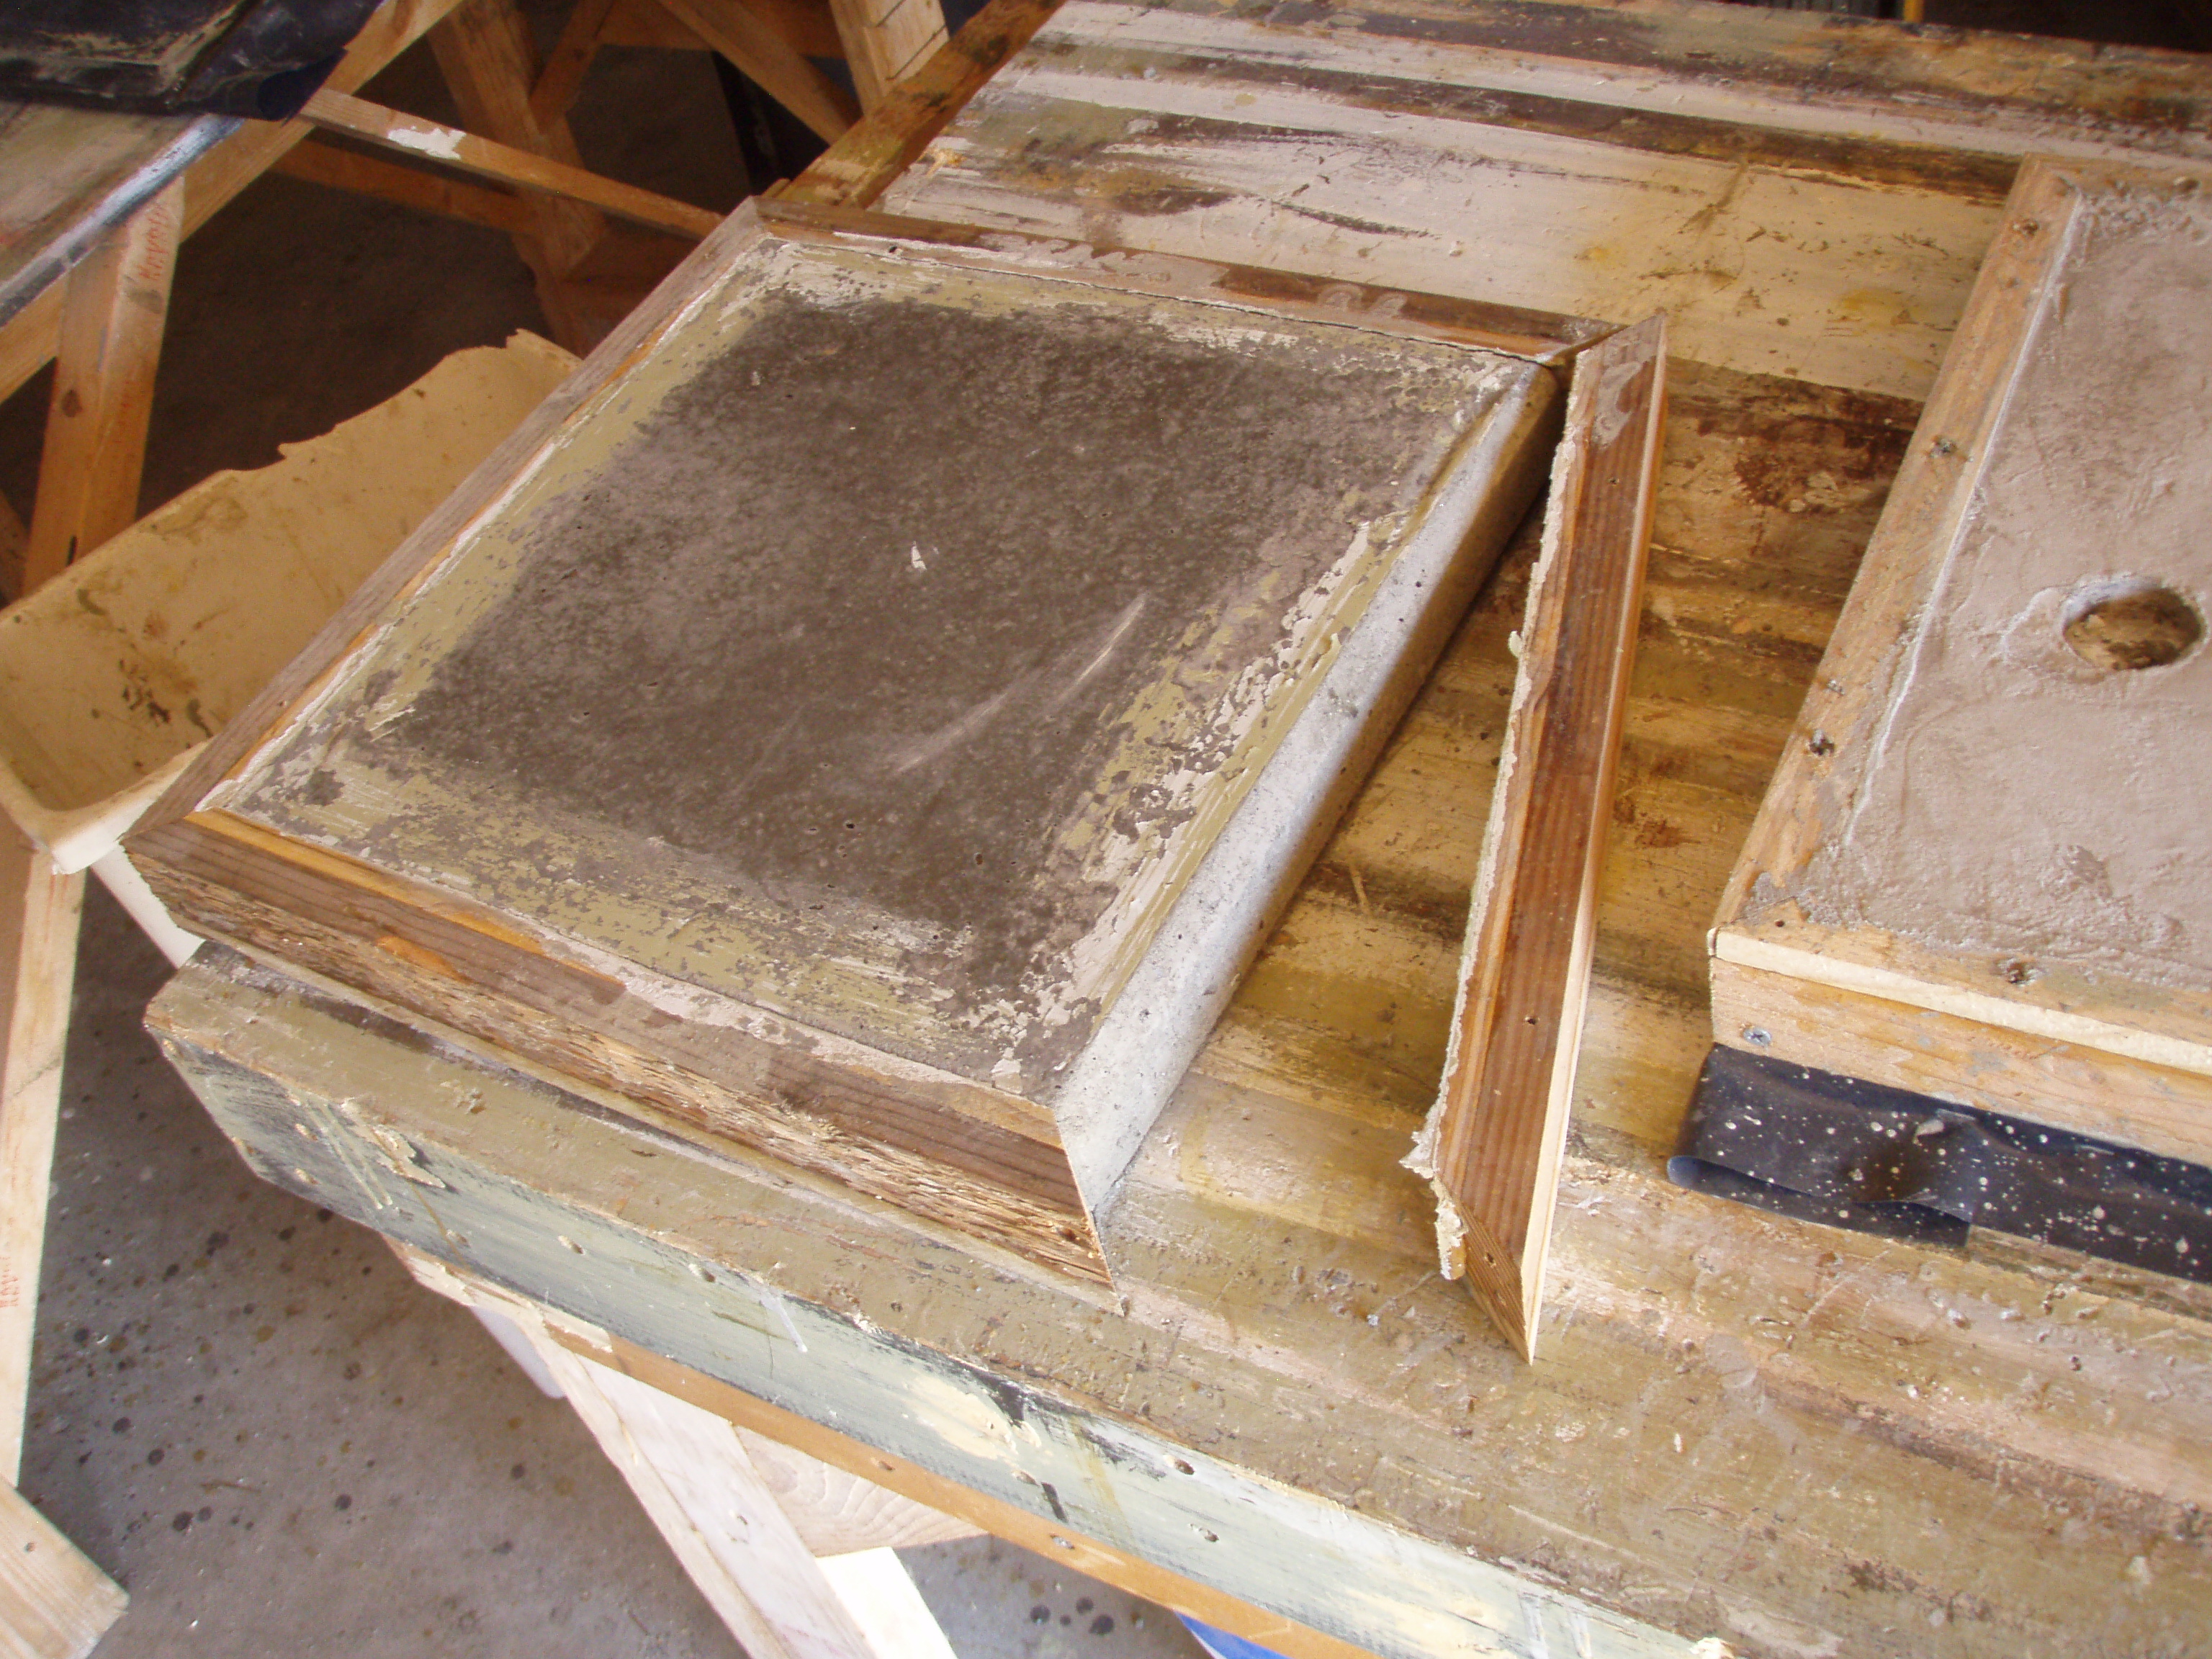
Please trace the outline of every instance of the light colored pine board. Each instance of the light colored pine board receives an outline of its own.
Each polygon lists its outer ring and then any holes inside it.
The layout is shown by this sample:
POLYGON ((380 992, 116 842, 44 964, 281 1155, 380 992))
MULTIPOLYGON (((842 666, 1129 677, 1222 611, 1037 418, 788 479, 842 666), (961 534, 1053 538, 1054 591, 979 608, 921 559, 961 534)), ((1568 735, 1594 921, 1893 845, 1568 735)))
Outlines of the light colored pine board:
POLYGON ((2212 1118, 2212 1079, 2057 1040, 1716 957, 1711 962, 1715 1040, 1754 1053, 2180 1159, 2203 1162, 2206 1122, 2212 1118))
POLYGON ((2177 532, 2156 477, 2201 471, 2150 373, 2104 366, 2142 344, 2142 306, 2125 291, 2155 264, 2160 293, 2186 289, 2185 268, 2172 264, 2170 223, 2193 224, 2196 174, 2071 160, 2032 162, 2023 172, 1996 243, 1719 912, 1713 956, 1750 972, 1716 980, 1716 1034, 1737 1046, 1765 1019, 1775 975, 1816 983, 1811 1006, 1866 1016, 1825 1033, 1828 1067, 1865 1077, 1903 1066, 1945 1098, 1975 1092, 2016 1115, 2069 1127, 2083 1118, 2082 1087, 2108 1070, 2114 1092, 2087 1113, 2126 1142, 2203 1161, 2212 1152, 2205 1128, 2176 1140, 2185 1102, 2212 1076, 2212 1011, 2186 924, 2172 937, 2145 932, 2166 908, 2194 902, 2186 848, 2203 821, 2192 738, 2155 736, 2201 702, 2202 651, 2140 672, 2097 670, 2073 655, 2059 632, 2065 608, 2087 583, 2136 570, 2206 599, 2193 525, 2177 532), (2094 418, 2121 428, 2124 455, 2071 473, 2030 465, 2097 386, 2094 418), (1987 738, 1942 735, 1973 714, 1967 680, 1977 672, 2010 689, 1987 738), (1893 824, 1923 823, 1911 860, 1875 889, 1867 860, 1893 824), (1908 769, 1949 741, 1942 791, 1911 787, 1908 769), (2100 834, 2101 804, 2130 798, 2142 809, 2100 834), (1990 599, 1974 585, 1984 569, 2021 592, 1990 599), (1892 1045, 1905 1026, 1918 1036, 1909 1062, 1892 1045), (2076 354, 2065 374, 2038 364, 2066 350, 2076 354), (2073 1086, 2064 1080, 2075 1057, 2089 1071, 2073 1086), (1939 707, 1923 683, 1953 688, 1939 707), (2198 1079, 2174 1096, 2172 1073, 2198 1079))
POLYGON ((50 398, 40 469, 40 483, 24 552, 23 590, 30 593, 136 519, 148 425, 180 226, 182 185, 172 185, 132 215, 70 275, 64 289, 56 374, 50 398))
POLYGON ((740 0, 659 0, 665 9, 763 88, 825 142, 835 143, 850 129, 860 112, 849 96, 789 44, 782 33, 740 0))
POLYGON ((37 1298, 83 885, 82 875, 61 875, 46 855, 31 847, 12 824, 0 822, 0 1479, 15 1481, 20 1469, 24 1419, 29 1393, 37 1298))
POLYGON ((872 205, 1000 65, 1028 42, 1060 0, 990 0, 953 38, 905 79, 799 176, 772 192, 781 199, 824 205, 864 208, 872 205))
POLYGON ((864 112, 875 110, 895 84, 948 42, 945 20, 938 0, 831 0, 831 9, 864 112))
MULTIPOLYGON (((462 0, 427 31, 427 40, 460 115, 461 125, 475 137, 543 156, 562 167, 581 170, 581 159, 565 121, 541 125, 530 108, 530 93, 538 76, 538 59, 533 38, 512 0, 462 0)), ((533 271, 538 295, 553 338, 566 349, 582 353, 605 331, 581 291, 569 280, 605 234, 605 218, 592 206, 545 191, 532 191, 527 199, 534 229, 515 241, 518 251, 533 271)))
POLYGON ((908 1547, 978 1535, 981 1528, 909 1499, 879 1485, 741 1427, 736 1431, 751 1464, 811 1553, 822 1557, 908 1547))
POLYGON ((1665 402, 1666 323, 1655 318, 1589 348, 1577 358, 1540 555, 1518 641, 1519 666, 1467 933, 1458 1001, 1438 1100, 1412 1160, 1437 1192, 1438 1243, 1446 1277, 1462 1277, 1524 1358, 1534 1358, 1553 1206, 1574 1087, 1601 871, 1639 618, 1665 402))
POLYGON ((9 1486, 0 1486, 0 1654, 6 1659, 85 1659, 128 1605, 127 1595, 9 1486))
POLYGON ((275 161, 271 170, 285 176, 396 203, 416 210, 483 225, 511 235, 526 233, 531 222, 525 204, 514 195, 395 164, 325 142, 309 142, 295 147, 275 161))
POLYGON ((880 1659, 957 1659, 895 1549, 880 1547, 838 1555, 820 1561, 817 1565, 880 1659))
POLYGON ((526 190, 549 193, 605 211, 653 229, 697 240, 720 222, 715 214, 528 152, 341 94, 323 91, 310 99, 302 113, 315 125, 418 159, 449 166, 475 175, 526 190))
POLYGON ((618 0, 574 0, 560 33, 529 93, 531 115, 541 127, 564 118, 572 106, 618 0))

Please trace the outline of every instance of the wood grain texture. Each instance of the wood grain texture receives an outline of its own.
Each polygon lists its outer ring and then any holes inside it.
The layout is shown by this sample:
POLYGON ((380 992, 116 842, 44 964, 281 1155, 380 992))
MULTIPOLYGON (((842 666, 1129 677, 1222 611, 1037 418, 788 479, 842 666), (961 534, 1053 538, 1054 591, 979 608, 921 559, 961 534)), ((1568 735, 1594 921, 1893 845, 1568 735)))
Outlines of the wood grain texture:
POLYGON ((990 0, 951 40, 918 68, 799 176, 772 191, 779 198, 795 202, 863 208, 870 206, 995 70, 1026 43, 1060 0, 990 0))
MULTIPOLYGON (((1395 1164, 1418 1107, 1392 1115, 1350 1062, 1232 1085, 1222 1043, 1190 1082, 1115 1224, 1138 1252, 1120 1304, 1075 1299, 1066 1280, 1011 1277, 821 1193, 682 1155, 672 1140, 320 1000, 228 974, 219 959, 189 969, 155 1007, 155 1028, 258 1170, 482 1277, 555 1299, 572 1328, 599 1328, 651 1357, 638 1374, 675 1394, 687 1369, 804 1421, 785 1428, 692 1394, 710 1409, 1109 1580, 1129 1557, 1393 1659, 1571 1652, 1679 1656, 1711 1635, 1750 1653, 1830 1644, 1839 1659, 1893 1656, 1896 1632, 1959 1620, 1965 1656, 2073 1651, 2089 1643, 2187 1649, 2212 1589, 2189 1508, 2212 1495, 2203 1377, 2212 1367, 2212 1303, 2201 1288, 2043 1252, 1924 1251, 1685 1195, 1601 1125, 1566 1161, 1547 1351, 1525 1364, 1437 1278, 1419 1185, 1395 1164), (2065 1551, 2035 1550, 2059 1504, 2077 1521, 2065 1551), (845 1461, 855 1437, 881 1465, 845 1461)), ((1704 1043, 1688 1009, 1686 1051, 1671 1076, 1594 1085, 1611 1120, 1630 1091, 1686 1095, 1704 1043)), ((1287 952, 1371 988, 1405 947, 1372 944, 1364 962, 1286 942, 1287 952)), ((1597 1051, 1661 1058, 1610 1018, 1593 1023, 1597 1051)), ((1131 1589, 1225 1625, 1170 1587, 1131 1589)), ((1398 918, 1407 902, 1378 883, 1371 896, 1398 918)))
POLYGON ((274 163, 271 170, 288 177, 375 198, 421 211, 483 225, 511 235, 526 232, 530 221, 525 206, 515 195, 392 163, 327 143, 312 141, 293 148, 274 163))
POLYGON ((711 212, 541 156, 327 89, 311 97, 302 113, 315 125, 420 160, 440 163, 502 184, 555 195, 600 210, 650 228, 696 240, 710 232, 720 218, 711 212))
POLYGON ((30 1383, 37 1301, 84 877, 58 873, 49 857, 30 846, 13 824, 0 821, 0 1479, 12 1483, 18 1476, 30 1383))
POLYGON ((181 224, 182 185, 171 185, 120 225, 65 279, 55 378, 50 398, 40 468, 40 483, 23 556, 23 592, 32 592, 137 518, 145 441, 181 224))
POLYGON ((532 116, 542 126, 566 118, 601 42, 601 35, 618 0, 574 0, 554 46, 549 52, 528 96, 532 116))
MULTIPOLYGON (((462 0, 426 33, 432 52, 459 113, 462 126, 475 136, 544 157, 560 166, 581 170, 581 158, 565 121, 540 124, 528 102, 538 73, 538 54, 527 25, 511 0, 462 0)), ((597 209, 544 191, 532 192, 527 198, 533 228, 516 241, 517 250, 532 270, 540 304, 556 343, 580 355, 606 331, 581 292, 567 279, 585 262, 605 235, 605 222, 597 209)))
POLYGON ((938 0, 831 0, 831 8, 863 112, 876 109, 896 82, 947 44, 946 25, 938 0))
POLYGON ((1642 600, 1665 400, 1665 322, 1655 318, 1585 349, 1577 360, 1545 530, 1518 644, 1519 666, 1468 930, 1453 1034, 1438 1100, 1413 1158, 1437 1191, 1443 1272, 1467 1282, 1525 1358, 1534 1357, 1554 1200, 1573 1091, 1601 877, 1642 600))
MULTIPOLYGON (((2039 489, 2039 542, 2057 547, 2071 500, 2094 517, 2078 580, 2138 563, 2191 580, 2150 513, 2105 501, 2130 463, 2097 464, 2087 480, 2046 484, 2033 462, 2049 445, 2023 428, 2031 357, 2097 314, 2091 282, 2124 285, 2156 252, 2158 215, 2178 176, 2115 163, 2036 161, 2026 167, 1866 560, 1720 908, 1712 943, 1715 958, 1741 970, 1716 976, 1716 1036, 1753 1051, 1747 1027, 1790 1034, 1820 1019, 1825 1068, 1870 1078, 1905 1071, 1912 1088, 2200 1162, 2212 1152, 2203 1128, 2185 1127, 2212 1074, 2212 1007, 2200 987, 2156 965, 2172 950, 2143 941, 2139 917, 2161 909, 2156 878, 2107 874, 2096 851, 2076 848, 2107 886, 2100 917, 2067 924, 2040 946, 2012 941, 2006 920, 2022 904, 2059 915, 2069 900, 2062 872, 2031 900, 2011 900, 2023 843, 2005 831, 2014 788, 2045 798, 2093 774, 2102 753, 2142 750, 2146 772, 2143 834, 2200 817, 2185 803, 2192 769, 2130 722, 2130 696, 2176 695, 2137 684, 2186 668, 2108 675, 2101 735, 2085 736, 2069 702, 2100 696, 2095 673, 2063 649, 2057 611, 2040 628, 2023 612, 2001 642, 1952 617, 1978 602, 1968 580, 1975 559, 2010 568, 2013 555, 1982 548, 2008 501, 2039 489), (1993 756, 2004 783, 1966 757, 1948 769, 1950 797, 1977 803, 1945 838, 1928 842, 1898 883, 1933 897, 1869 906, 1849 847, 1874 839, 1901 805, 1901 757, 1942 717, 1909 700, 1948 655, 2016 678, 1993 756), (1773 1000, 1782 978, 1813 982, 1804 1017, 1778 1020, 1773 1000), (2148 237, 2136 258, 2093 277, 2084 262, 2130 234, 2148 237), (2124 552, 2108 546, 2107 514, 2126 514, 2132 541, 2124 552), (1943 871, 1970 872, 1970 891, 1944 884, 1943 871), (2051 667, 2033 653, 2046 629, 2051 667), (2004 748, 2033 729, 2041 742, 2004 748), (2051 756, 2076 757, 2052 772, 2051 756)), ((2087 374, 2068 375, 2063 394, 2045 373, 2041 398, 2088 396, 2087 374)), ((2102 845, 2104 858, 2125 853, 2125 839, 2102 845)), ((2168 428, 2154 410, 2129 417, 2168 428)))
POLYGON ((748 75, 824 141, 834 143, 850 129, 860 111, 848 94, 786 41, 783 36, 739 0, 659 0, 667 9, 713 48, 748 75))
POLYGON ((757 1465, 764 1458, 812 1466, 882 1492, 970 1534, 986 1532, 1128 1592, 1243 1637, 1290 1659, 1368 1659, 1368 1651, 1281 1618, 1220 1591, 1080 1533, 1061 1516, 1037 1515, 975 1492, 922 1466, 675 1362, 597 1327, 575 1320, 413 1248, 399 1246, 399 1256, 422 1285, 465 1305, 495 1307, 571 1354, 729 1423, 757 1465))
POLYGON ((29 1504, 11 1485, 0 1485, 0 1655, 8 1659, 88 1659, 102 1636, 126 1608, 128 1598, 123 1590, 29 1504))
POLYGON ((1040 272, 1116 289, 1241 305, 1315 321, 1377 322, 1399 333, 1503 352, 1548 364, 1564 364, 1580 349, 1613 331, 1613 325, 1594 319, 1559 315, 1427 294, 1305 276, 1279 269, 1243 266, 955 223, 812 203, 788 196, 762 199, 757 209, 763 221, 781 235, 848 246, 927 248, 932 257, 975 268, 1040 272))
POLYGON ((2182 54, 2123 55, 2102 85, 2086 47, 2028 52, 1992 35, 1909 35, 1893 27, 1703 7, 1438 6, 1126 5, 1079 0, 1043 27, 1031 52, 994 80, 889 191, 889 210, 1620 320, 1666 311, 1680 357, 1913 399, 1925 396, 2021 151, 2072 140, 2186 155, 2203 145, 2210 107, 2201 68, 2182 54), (1938 106, 1948 112, 1941 134, 1917 125, 1938 106), (2129 107, 2127 85, 2168 100, 2129 107))

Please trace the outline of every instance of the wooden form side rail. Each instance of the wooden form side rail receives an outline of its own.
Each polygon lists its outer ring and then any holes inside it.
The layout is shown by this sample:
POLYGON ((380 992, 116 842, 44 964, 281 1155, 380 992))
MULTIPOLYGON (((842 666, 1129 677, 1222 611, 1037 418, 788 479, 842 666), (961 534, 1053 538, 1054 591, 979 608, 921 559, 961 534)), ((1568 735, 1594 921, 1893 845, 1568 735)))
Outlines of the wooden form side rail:
POLYGON ((1518 651, 1520 663, 1464 949, 1458 1001, 1440 1098, 1409 1163, 1432 1182, 1438 1200, 1438 1245, 1446 1277, 1462 1277, 1525 1358, 1534 1358, 1548 1237, 1571 1100, 1612 793, 1638 623, 1665 399, 1665 322, 1656 317, 1589 349, 1577 361, 1540 560, 1533 576, 1518 651))
POLYGON ((757 205, 763 222, 784 238, 862 245, 894 243, 926 251, 931 258, 983 269, 1021 271, 1117 289, 1231 304, 1319 321, 1370 325, 1413 337, 1449 341, 1556 365, 1615 330, 1601 320, 1436 294, 1302 275, 1283 270, 1138 250, 1103 242, 1072 244, 1068 240, 885 213, 787 196, 763 198, 757 205))

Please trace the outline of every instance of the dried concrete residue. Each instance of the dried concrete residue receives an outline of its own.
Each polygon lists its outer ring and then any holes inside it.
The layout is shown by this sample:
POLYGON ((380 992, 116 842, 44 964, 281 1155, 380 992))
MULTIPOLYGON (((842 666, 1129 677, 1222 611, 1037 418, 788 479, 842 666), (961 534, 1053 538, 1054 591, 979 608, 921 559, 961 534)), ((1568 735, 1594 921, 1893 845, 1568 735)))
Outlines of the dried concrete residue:
POLYGON ((1900 659, 1900 678, 1839 835, 1808 872, 1798 896, 1816 922, 1875 927, 1939 948, 2088 969, 2175 989, 2212 986, 2212 654, 2201 641, 2169 665, 2132 671, 2093 668, 2063 639, 2066 615, 2100 589, 2136 581, 2171 589, 2203 618, 2212 617, 2212 213, 2189 195, 2159 202, 2121 196, 2083 209, 2063 270, 2025 350, 1959 538, 1900 659))
POLYGON ((1235 800, 1398 547, 1470 420, 1496 399, 1495 359, 1442 345, 1002 277, 887 271, 786 251, 767 282, 729 295, 612 396, 593 440, 550 459, 495 524, 424 587, 326 717, 276 757, 247 809, 292 832, 414 872, 665 975, 972 1079, 1034 1089, 1082 1044, 1146 923, 1128 902, 1190 865, 1188 841, 1235 800))

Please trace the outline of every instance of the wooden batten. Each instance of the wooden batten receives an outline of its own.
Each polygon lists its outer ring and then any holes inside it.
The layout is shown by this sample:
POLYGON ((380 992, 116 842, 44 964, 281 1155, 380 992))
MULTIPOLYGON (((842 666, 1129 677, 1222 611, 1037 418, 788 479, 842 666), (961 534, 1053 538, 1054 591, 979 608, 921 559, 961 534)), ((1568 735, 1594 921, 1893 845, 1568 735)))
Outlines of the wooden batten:
POLYGON ((2106 364, 2159 359, 2184 321, 2136 290, 2150 281, 2177 295, 2209 276, 2172 240, 2202 233, 2199 173, 2116 162, 2040 160, 2026 166, 1853 589, 1722 903, 1711 938, 1717 1041, 2203 1163, 2212 1152, 2212 1000, 2185 922, 2167 915, 2195 884, 2185 872, 2207 809, 2195 738, 2173 738, 2204 703, 2201 642, 2141 672, 2098 665, 2069 648, 2063 629, 2106 588, 2178 592, 2200 630, 2212 576, 2198 532, 2175 522, 2161 479, 2201 477, 2207 455, 2158 410, 2152 368, 2115 373, 2106 364), (2005 712, 1984 739, 1946 734, 1990 696, 2005 712), (2128 799, 2130 833, 2100 836, 2098 813, 2128 799), (2069 425, 2068 457, 2054 459, 2047 424, 2069 425))
POLYGON ((1665 400, 1665 321, 1656 317, 1589 349, 1577 359, 1540 558, 1520 635, 1518 673, 1468 932, 1452 1037, 1439 1098, 1409 1163, 1436 1190, 1439 1249, 1446 1277, 1462 1277, 1524 1358, 1534 1358, 1551 1219, 1571 1100, 1615 771, 1639 617, 1665 400))
POLYGON ((1128 291, 1206 301, 1324 322, 1379 323, 1395 332, 1478 347, 1553 365, 1565 365, 1576 352, 1615 331, 1605 321, 1439 295, 1128 248, 1099 241, 1077 241, 814 202, 795 196, 763 198, 757 205, 763 222, 781 236, 851 246, 915 249, 935 258, 977 268, 1031 272, 1128 291))

